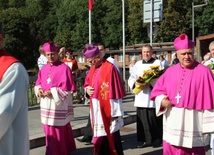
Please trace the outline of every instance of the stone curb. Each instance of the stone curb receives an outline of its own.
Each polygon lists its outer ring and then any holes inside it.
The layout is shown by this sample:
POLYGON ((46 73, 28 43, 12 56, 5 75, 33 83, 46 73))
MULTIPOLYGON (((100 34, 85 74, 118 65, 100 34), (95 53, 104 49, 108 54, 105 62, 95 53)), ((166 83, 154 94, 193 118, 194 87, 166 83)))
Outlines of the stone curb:
MULTIPOLYGON (((40 137, 30 140, 30 149, 33 149, 39 147, 45 146, 45 137, 43 136, 41 137, 40 137)), ((124 119, 124 126, 129 125, 127 124, 132 124, 132 123, 136 122, 136 114, 132 114, 134 115, 125 115, 123 119, 124 119)), ((74 136, 75 138, 83 135, 83 131, 85 130, 85 126, 87 125, 83 124, 84 126, 74 129, 73 130, 74 136)))

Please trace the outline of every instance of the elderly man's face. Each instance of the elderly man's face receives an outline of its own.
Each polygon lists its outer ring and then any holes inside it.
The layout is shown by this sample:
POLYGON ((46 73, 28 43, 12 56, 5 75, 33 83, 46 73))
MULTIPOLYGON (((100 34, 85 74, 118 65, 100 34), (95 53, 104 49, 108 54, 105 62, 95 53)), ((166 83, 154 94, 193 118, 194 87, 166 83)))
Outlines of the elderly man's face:
POLYGON ((192 49, 181 49, 183 50, 178 50, 177 52, 177 56, 182 67, 187 67, 187 68, 192 66, 192 65, 194 62, 194 53, 192 49))
POLYGON ((58 59, 58 52, 52 51, 50 52, 45 52, 45 55, 48 60, 48 62, 52 64, 56 62, 58 59))
POLYGON ((4 48, 3 47, 3 43, 4 39, 3 34, 0 33, 0 49, 4 48))
POLYGON ((102 58, 98 55, 95 56, 87 59, 87 63, 91 66, 95 66, 94 65, 97 67, 101 64, 102 60, 102 58))
POLYGON ((214 56, 214 46, 213 44, 210 48, 210 51, 213 58, 214 56))

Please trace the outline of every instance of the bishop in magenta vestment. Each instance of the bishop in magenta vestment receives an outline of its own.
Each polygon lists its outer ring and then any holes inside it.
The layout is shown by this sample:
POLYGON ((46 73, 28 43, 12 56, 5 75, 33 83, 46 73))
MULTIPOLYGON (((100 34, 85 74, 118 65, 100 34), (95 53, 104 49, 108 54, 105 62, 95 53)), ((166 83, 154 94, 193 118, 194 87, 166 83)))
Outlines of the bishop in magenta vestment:
POLYGON ((43 46, 44 52, 49 54, 48 59, 51 59, 48 61, 52 61, 53 57, 50 55, 54 55, 54 60, 50 64, 50 62, 43 66, 41 70, 39 71, 37 80, 35 86, 35 93, 39 100, 40 100, 41 120, 43 128, 46 138, 46 155, 66 155, 76 150, 76 146, 75 144, 73 132, 71 127, 70 122, 73 118, 73 103, 72 94, 76 87, 73 78, 72 73, 70 69, 67 65, 62 62, 58 60, 58 56, 56 47, 51 43, 45 43, 43 46), (50 93, 50 96, 38 96, 41 90, 45 93, 50 93))
POLYGON ((166 71, 157 81, 151 93, 151 99, 156 101, 156 112, 157 116, 164 114, 163 115, 163 145, 164 155, 205 155, 205 146, 209 144, 208 133, 214 132, 214 77, 209 68, 199 63, 193 59, 193 51, 190 50, 195 45, 188 41, 187 35, 181 35, 175 40, 174 44, 178 52, 180 63, 170 67, 166 71), (171 106, 164 107, 166 102, 166 100, 171 102, 171 106), (185 64, 191 64, 186 66, 185 64))

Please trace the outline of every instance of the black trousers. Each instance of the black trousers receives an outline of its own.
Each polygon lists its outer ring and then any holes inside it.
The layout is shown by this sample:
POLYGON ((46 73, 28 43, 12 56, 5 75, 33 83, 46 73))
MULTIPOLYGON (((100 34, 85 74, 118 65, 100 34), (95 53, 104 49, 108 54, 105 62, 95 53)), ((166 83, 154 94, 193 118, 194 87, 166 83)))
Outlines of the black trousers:
POLYGON ((93 134, 92 132, 92 128, 90 119, 90 115, 89 113, 88 120, 86 127, 84 131, 84 137, 87 138, 92 138, 93 134))
POLYGON ((155 108, 143 108, 137 107, 137 140, 140 142, 145 142, 148 144, 152 144, 155 140, 159 140, 158 139, 162 141, 162 131, 163 133, 162 126, 162 115, 158 117, 156 117, 155 108))
MULTIPOLYGON (((117 152, 118 155, 123 155, 123 149, 121 140, 120 131, 118 131, 114 133, 114 140, 115 148, 117 152)), ((107 136, 104 136, 102 140, 102 142, 100 150, 99 155, 110 155, 110 150, 107 136)))

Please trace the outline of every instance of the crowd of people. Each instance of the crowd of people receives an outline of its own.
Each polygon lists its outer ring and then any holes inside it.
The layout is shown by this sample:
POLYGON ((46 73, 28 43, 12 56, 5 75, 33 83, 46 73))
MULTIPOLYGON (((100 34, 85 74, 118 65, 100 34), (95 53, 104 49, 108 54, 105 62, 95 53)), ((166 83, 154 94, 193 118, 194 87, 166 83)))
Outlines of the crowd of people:
MULTIPOLYGON (((212 155, 214 154, 214 122, 212 121, 214 117, 214 98, 213 94, 214 90, 214 77, 212 71, 208 66, 214 62, 214 42, 211 42, 209 48, 210 52, 206 54, 206 60, 202 63, 197 62, 194 58, 194 42, 188 39, 187 34, 182 34, 174 39, 174 46, 176 50, 176 56, 171 66, 162 54, 158 57, 154 54, 152 46, 146 44, 142 48, 142 55, 143 59, 137 61, 136 57, 132 57, 130 68, 130 75, 128 81, 128 85, 131 91, 135 88, 137 82, 144 72, 148 70, 153 66, 158 66, 165 71, 160 77, 145 84, 139 93, 135 95, 134 105, 136 109, 137 120, 136 121, 136 140, 139 142, 136 148, 155 147, 163 147, 163 155, 205 155, 205 146, 209 144, 212 149, 212 155)), ((67 155, 77 149, 71 124, 74 117, 73 106, 73 94, 77 91, 76 80, 77 73, 79 69, 75 58, 72 49, 63 47, 59 49, 57 45, 50 40, 39 47, 40 56, 38 60, 39 73, 34 88, 36 97, 40 103, 41 121, 42 127, 45 134, 46 150, 46 155, 67 155)), ((95 44, 86 44, 82 52, 90 67, 85 78, 83 89, 85 93, 85 98, 89 105, 88 129, 80 142, 87 142, 94 145, 94 155, 123 155, 123 145, 121 141, 120 129, 124 126, 123 117, 124 113, 122 100, 126 95, 125 88, 120 73, 118 65, 114 59, 105 55, 105 48, 104 44, 95 44)), ((0 26, 0 62, 5 65, 0 68, 0 81, 2 105, 0 111, 0 154, 5 155, 12 155, 16 154, 29 155, 29 144, 27 112, 27 99, 28 77, 26 70, 20 62, 6 52, 3 48, 3 31, 0 26)))

